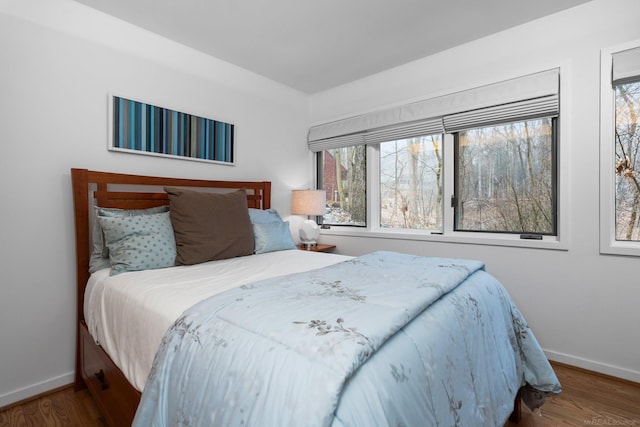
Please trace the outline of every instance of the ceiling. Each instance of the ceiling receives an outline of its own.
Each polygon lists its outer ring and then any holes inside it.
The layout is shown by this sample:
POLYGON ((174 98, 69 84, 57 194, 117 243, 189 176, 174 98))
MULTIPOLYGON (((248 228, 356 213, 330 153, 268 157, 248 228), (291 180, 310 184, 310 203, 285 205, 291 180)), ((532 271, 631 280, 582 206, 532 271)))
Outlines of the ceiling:
POLYGON ((447 49, 589 1, 583 0, 303 0, 75 0, 81 3, 188 46, 307 93, 316 93, 447 49))

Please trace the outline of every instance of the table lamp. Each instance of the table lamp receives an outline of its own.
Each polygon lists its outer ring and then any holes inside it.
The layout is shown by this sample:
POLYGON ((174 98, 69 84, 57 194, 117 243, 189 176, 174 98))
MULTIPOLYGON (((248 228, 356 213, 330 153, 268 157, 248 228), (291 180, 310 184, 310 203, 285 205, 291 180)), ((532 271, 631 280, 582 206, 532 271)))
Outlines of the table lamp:
MULTIPOLYGON (((326 194, 325 190, 292 190, 291 211, 293 215, 321 216, 325 214, 326 198, 326 194)), ((307 219, 300 224, 299 233, 301 242, 308 248, 315 246, 320 233, 320 228, 316 222, 311 219, 307 219)))

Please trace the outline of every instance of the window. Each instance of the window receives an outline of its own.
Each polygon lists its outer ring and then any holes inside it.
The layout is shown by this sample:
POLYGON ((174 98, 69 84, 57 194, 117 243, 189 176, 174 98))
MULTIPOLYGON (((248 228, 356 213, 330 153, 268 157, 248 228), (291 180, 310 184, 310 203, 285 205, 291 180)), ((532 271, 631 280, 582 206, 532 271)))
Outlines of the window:
POLYGON ((443 198, 442 173, 443 168, 442 147, 442 135, 436 135, 425 136, 380 143, 380 227, 387 228, 421 229, 428 230, 442 231, 443 198))
POLYGON ((638 171, 640 167, 640 129, 638 129, 638 118, 640 114, 640 47, 636 44, 603 50, 601 54, 601 107, 600 196, 600 237, 602 253, 640 256, 640 177, 638 171))
POLYGON ((556 234, 555 194, 555 118, 542 118, 466 130, 455 134, 455 189, 454 193, 455 231, 474 231, 541 234, 552 235, 556 234))
POLYGON ((436 239, 444 241, 565 249, 566 243, 560 241, 560 229, 568 230, 568 207, 560 213, 560 183, 567 179, 568 172, 559 171, 558 158, 568 159, 568 144, 559 145, 560 83, 559 68, 498 83, 315 126, 310 129, 308 139, 309 147, 317 156, 318 187, 326 190, 329 209, 324 221, 327 225, 360 225, 360 230, 339 228, 336 233, 366 233, 371 236, 410 239, 436 239))
POLYGON ((319 188, 326 190, 327 212, 323 218, 323 223, 330 225, 341 225, 366 226, 366 158, 364 145, 360 145, 327 150, 319 153, 318 168, 321 172, 319 182, 319 188))
POLYGON ((615 85, 615 221, 615 240, 620 241, 640 241, 640 176, 637 172, 640 168, 640 129, 638 129, 638 115, 640 115, 640 82, 615 85))

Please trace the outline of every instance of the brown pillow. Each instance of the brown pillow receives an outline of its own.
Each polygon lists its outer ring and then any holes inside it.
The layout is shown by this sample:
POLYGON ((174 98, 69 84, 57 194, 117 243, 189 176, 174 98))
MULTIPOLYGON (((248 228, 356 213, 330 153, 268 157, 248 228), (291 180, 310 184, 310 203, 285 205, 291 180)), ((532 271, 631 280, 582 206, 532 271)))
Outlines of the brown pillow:
POLYGON ((240 190, 230 193, 218 194, 187 190, 179 188, 165 187, 170 199, 170 218, 174 231, 176 243, 176 265, 187 265, 253 254, 254 250, 254 236, 248 212, 247 198, 245 190, 240 190))

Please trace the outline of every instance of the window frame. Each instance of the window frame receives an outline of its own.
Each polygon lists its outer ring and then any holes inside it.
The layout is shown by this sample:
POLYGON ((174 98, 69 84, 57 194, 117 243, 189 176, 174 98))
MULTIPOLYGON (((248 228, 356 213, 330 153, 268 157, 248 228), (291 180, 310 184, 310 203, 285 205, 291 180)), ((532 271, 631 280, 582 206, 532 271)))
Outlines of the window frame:
MULTIPOLYGON (((331 227, 347 227, 359 229, 367 229, 369 222, 369 218, 371 207, 368 200, 369 196, 369 184, 370 180, 369 175, 369 158, 367 150, 365 146, 365 174, 366 178, 365 187, 365 225, 353 224, 342 224, 324 223, 324 216, 318 216, 316 222, 323 225, 323 228, 328 229, 331 227)), ((323 153, 327 151, 327 150, 316 152, 314 161, 316 173, 316 189, 323 190, 325 189, 320 187, 319 183, 324 182, 324 174, 323 153)))
MULTIPOLYGON (((556 156, 555 160, 556 176, 556 235, 541 235, 541 240, 522 239, 520 234, 510 233, 458 231, 454 230, 453 210, 449 202, 454 193, 454 134, 445 132, 442 139, 443 173, 443 223, 442 232, 407 229, 384 229, 379 226, 380 220, 379 148, 376 144, 367 145, 366 151, 367 171, 367 227, 357 227, 334 225, 320 232, 325 235, 424 241, 429 242, 485 245, 557 250, 567 251, 570 246, 570 221, 571 209, 569 196, 570 192, 571 160, 571 129, 569 120, 562 121, 562 117, 571 117, 571 107, 569 102, 560 102, 555 131, 556 156)), ((560 63, 548 64, 548 68, 558 68, 560 78, 559 99, 571 99, 571 91, 570 64, 565 61, 560 63)), ((319 169, 317 157, 320 153, 309 153, 317 159, 314 163, 319 169)), ((316 173, 318 186, 322 178, 316 173)), ((537 69, 528 72, 535 73, 537 69)), ((522 75, 529 74, 525 71, 522 75)))
POLYGON ((640 241, 617 241, 615 229, 616 224, 615 177, 615 90, 612 83, 613 57, 616 53, 635 48, 640 48, 640 40, 626 43, 607 48, 601 50, 600 91, 600 198, 600 254, 612 255, 640 256, 640 241))
MULTIPOLYGON (((466 232, 481 233, 514 234, 529 236, 556 236, 558 231, 558 217, 557 213, 558 203, 557 199, 558 195, 558 187, 557 183, 558 167, 557 157, 558 143, 558 117, 541 116, 543 117, 537 117, 519 120, 517 123, 533 120, 547 118, 551 119, 551 144, 552 158, 551 171, 552 193, 551 207, 553 215, 552 233, 541 233, 529 231, 518 232, 504 231, 467 230, 463 229, 457 227, 458 221, 458 215, 459 201, 460 185, 459 170, 460 131, 453 133, 454 139, 454 189, 455 201, 452 197, 451 202, 453 209, 453 213, 454 231, 458 232, 462 231, 466 232)), ((497 123, 485 127, 503 125, 508 123, 497 123)))
MULTIPOLYGON (((442 226, 439 230, 431 229, 408 228, 400 227, 384 227, 381 225, 382 221, 382 180, 381 176, 382 170, 381 165, 382 161, 380 153, 381 149, 380 146, 385 143, 397 142, 402 141, 406 141, 411 138, 403 138, 390 141, 384 141, 375 145, 376 150, 378 151, 377 160, 378 169, 376 174, 378 187, 377 195, 378 199, 375 205, 377 214, 376 224, 382 229, 391 231, 406 232, 414 232, 432 234, 441 234, 442 226)), ((424 135, 420 135, 418 138, 432 137, 436 136, 440 138, 440 150, 442 150, 444 133, 429 133, 424 135)), ((440 211, 440 216, 444 217, 444 203, 441 203, 439 207, 440 211)), ((444 165, 442 165, 442 180, 444 177, 444 165)), ((442 155, 442 160, 444 164, 444 158, 442 155)))

